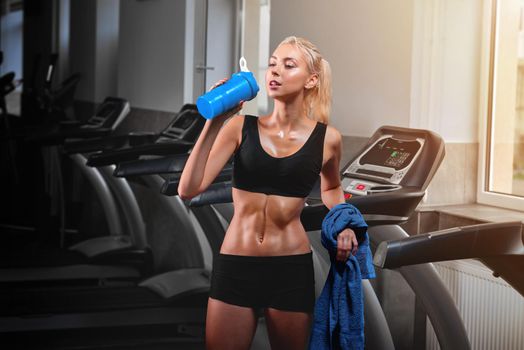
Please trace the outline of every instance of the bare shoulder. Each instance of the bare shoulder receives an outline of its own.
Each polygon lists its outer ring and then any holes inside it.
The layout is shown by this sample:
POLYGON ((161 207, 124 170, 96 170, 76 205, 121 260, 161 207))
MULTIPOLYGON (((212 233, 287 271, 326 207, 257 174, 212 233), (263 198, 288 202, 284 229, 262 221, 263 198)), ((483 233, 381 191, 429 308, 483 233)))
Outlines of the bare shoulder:
POLYGON ((242 127, 245 117, 244 115, 235 115, 227 120, 224 124, 224 126, 226 126, 229 128, 235 128, 242 127))
POLYGON ((331 149, 340 149, 342 145, 342 137, 340 133, 337 129, 332 126, 328 125, 326 130, 325 141, 325 146, 326 146, 331 149))
POLYGON ((233 141, 238 144, 240 143, 242 133, 242 129, 244 121, 244 115, 235 115, 227 120, 224 124, 221 131, 222 139, 224 138, 228 140, 233 141))
POLYGON ((338 160, 341 156, 342 144, 342 137, 340 133, 337 129, 333 127, 328 125, 326 131, 324 142, 323 164, 334 164, 334 163, 338 164, 338 160))
POLYGON ((245 116, 243 115, 235 115, 227 120, 224 124, 223 127, 224 131, 228 133, 228 134, 231 133, 235 134, 236 133, 240 133, 244 122, 245 116))

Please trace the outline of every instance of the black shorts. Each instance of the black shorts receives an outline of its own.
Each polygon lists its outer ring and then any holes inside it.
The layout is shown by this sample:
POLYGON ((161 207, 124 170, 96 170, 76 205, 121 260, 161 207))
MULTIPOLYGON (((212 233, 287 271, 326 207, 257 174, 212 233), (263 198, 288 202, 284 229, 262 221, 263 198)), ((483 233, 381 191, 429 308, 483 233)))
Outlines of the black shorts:
POLYGON ((258 309, 272 308, 280 310, 312 313, 315 301, 314 272, 312 256, 311 252, 306 254, 282 256, 244 256, 220 254, 214 260, 210 293, 210 297, 230 304, 258 309))

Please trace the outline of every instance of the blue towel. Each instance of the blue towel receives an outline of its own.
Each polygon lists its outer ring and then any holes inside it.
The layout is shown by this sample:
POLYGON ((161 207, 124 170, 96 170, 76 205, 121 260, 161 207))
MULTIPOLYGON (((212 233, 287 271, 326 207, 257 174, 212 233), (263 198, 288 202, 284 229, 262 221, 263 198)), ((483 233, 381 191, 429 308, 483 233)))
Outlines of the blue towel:
POLYGON ((367 231, 367 225, 358 209, 349 203, 342 203, 332 208, 325 218, 322 224, 321 241, 324 247, 329 251, 331 266, 327 280, 315 307, 314 318, 309 347, 313 350, 326 349, 364 349, 364 307, 362 285, 361 279, 375 278, 375 272, 372 262, 372 258, 367 231), (357 254, 350 256, 346 263, 336 261, 337 241, 337 235, 347 228, 351 228, 355 232, 359 244, 357 254))

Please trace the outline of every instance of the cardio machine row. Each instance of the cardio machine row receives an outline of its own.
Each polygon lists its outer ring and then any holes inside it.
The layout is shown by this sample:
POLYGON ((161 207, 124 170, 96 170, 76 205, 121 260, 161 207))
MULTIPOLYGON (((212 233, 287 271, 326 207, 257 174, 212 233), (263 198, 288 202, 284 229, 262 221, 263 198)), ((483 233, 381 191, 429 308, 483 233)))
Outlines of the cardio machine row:
POLYGON ((60 145, 61 156, 72 158, 80 171, 89 174, 90 182, 103 200, 114 198, 114 211, 106 211, 109 222, 114 212, 118 218, 110 235, 81 242, 66 249, 78 253, 75 262, 61 263, 55 258, 55 266, 4 266, 1 271, 4 298, 11 300, 9 308, 3 310, 2 333, 17 340, 26 339, 27 332, 37 332, 53 324, 56 329, 71 328, 71 323, 64 320, 72 318, 88 326, 82 328, 119 327, 123 322, 131 327, 146 324, 174 324, 181 329, 177 340, 202 341, 202 327, 213 252, 217 252, 224 233, 225 219, 210 207, 190 209, 176 196, 165 196, 159 193, 165 179, 153 172, 129 180, 113 176, 114 164, 124 160, 137 159, 140 155, 185 154, 204 123, 193 105, 184 106, 174 117, 162 132, 157 134, 147 133, 114 136, 114 132, 129 112, 129 104, 125 100, 109 98, 101 105, 96 114, 85 124, 63 126, 31 136, 30 142, 60 145), (95 167, 86 165, 89 154, 99 154, 102 146, 106 155, 110 149, 117 157, 109 163, 95 167), (39 322, 26 322, 29 316, 50 314, 39 322), (161 316, 151 310, 163 309, 161 316), (70 149, 78 146, 83 147, 81 151, 70 149), (107 317, 108 312, 120 317, 107 317), (132 316, 138 309, 141 315, 132 316), (138 203, 137 197, 141 197, 143 203, 138 203), (134 210, 130 202, 138 205, 134 210))
MULTIPOLYGON (((63 128, 61 138, 63 153, 71 157, 83 157, 82 163, 98 169, 106 168, 106 179, 115 178, 113 174, 132 183, 131 193, 136 197, 154 193, 158 198, 147 203, 161 203, 157 208, 181 208, 177 223, 178 227, 176 240, 186 231, 185 237, 195 237, 193 246, 185 240, 183 249, 174 245, 163 251, 178 252, 185 256, 203 254, 200 262, 186 260, 178 263, 177 269, 161 268, 157 263, 163 260, 151 246, 156 237, 149 237, 162 229, 150 229, 141 244, 139 236, 126 238, 117 229, 113 237, 101 239, 93 245, 87 242, 79 245, 79 251, 101 253, 93 266, 120 266, 116 259, 104 260, 113 253, 126 261, 145 253, 133 245, 137 243, 152 250, 152 259, 139 258, 134 261, 134 268, 153 259, 153 268, 137 270, 136 279, 124 277, 128 283, 125 287, 114 285, 109 288, 92 287, 73 288, 61 286, 29 288, 11 285, 6 296, 15 302, 2 316, 2 333, 19 340, 29 333, 51 328, 83 330, 83 341, 93 334, 86 329, 125 327, 142 327, 146 323, 177 325, 176 341, 203 344, 203 324, 212 256, 217 253, 228 221, 232 214, 230 178, 231 168, 227 166, 209 190, 193 200, 190 207, 175 196, 177 179, 202 120, 191 106, 185 106, 162 133, 136 133, 129 135, 112 135, 110 131, 90 139, 72 140, 63 128), (27 322, 28 315, 50 314, 40 322, 27 322), (100 243, 113 243, 118 248, 112 253, 100 243), (75 319, 78 328, 71 327, 70 319, 75 319), (183 137, 192 133, 193 139, 183 137), (162 310, 162 317, 154 311, 162 310), (66 294, 69 304, 63 301, 66 294)), ((445 257, 431 249, 431 243, 424 243, 434 256, 423 258, 415 252, 419 248, 398 225, 406 220, 419 202, 444 156, 443 142, 437 135, 421 130, 390 127, 381 127, 369 140, 359 153, 342 170, 341 176, 349 201, 359 208, 370 225, 370 236, 375 245, 395 238, 399 243, 381 244, 376 265, 397 267, 419 262, 437 261, 445 257), (406 164, 400 164, 381 152, 385 143, 395 144, 398 140, 414 142, 413 155, 404 157, 406 164), (414 255, 399 259, 395 251, 409 242, 414 255), (361 186, 376 189, 366 193, 361 186), (388 176, 394 180, 384 180, 388 176)), ((425 268, 402 269, 403 273, 428 308, 430 318, 435 320, 443 348, 468 348, 469 344, 461 319, 438 276, 432 276, 429 266, 425 268), (436 303, 442 306, 438 311, 429 306, 436 303), (424 285, 432 285, 432 290, 424 289, 424 285)), ((366 301, 366 338, 372 348, 391 348, 393 341, 373 288, 365 283, 366 301)), ((315 280, 321 280, 325 275, 329 261, 320 244, 317 229, 327 209, 318 203, 318 196, 313 191, 302 214, 302 221, 309 232, 315 257, 315 280)), ((511 236, 520 234, 520 225, 507 224, 482 226, 459 231, 463 234, 459 238, 451 232, 439 236, 442 240, 453 239, 466 243, 468 235, 484 236, 485 244, 489 244, 489 235, 483 233, 499 231, 511 236)), ((138 331, 133 339, 111 336, 121 342, 136 342, 141 336, 138 331)), ((520 280, 509 272, 504 274, 518 286, 520 280)), ((500 250, 501 260, 511 246, 500 250)), ((123 227, 133 226, 133 222, 123 220, 123 227)), ((39 137, 49 142, 51 136, 47 134, 39 137)), ((120 203, 130 200, 121 194, 120 203)), ((72 136, 79 131, 69 127, 72 136)), ((96 278, 96 280, 111 280, 111 277, 96 278)), ((481 254, 472 251, 470 258, 481 254)), ((458 251, 453 258, 462 258, 458 251)), ((144 214, 148 211, 140 208, 139 212, 144 214)))

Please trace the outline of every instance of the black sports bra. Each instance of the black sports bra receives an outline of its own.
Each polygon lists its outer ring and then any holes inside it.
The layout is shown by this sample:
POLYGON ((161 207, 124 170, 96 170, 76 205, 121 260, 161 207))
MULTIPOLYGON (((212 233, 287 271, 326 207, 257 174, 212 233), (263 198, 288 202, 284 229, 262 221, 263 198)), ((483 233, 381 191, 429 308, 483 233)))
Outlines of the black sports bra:
POLYGON ((242 141, 234 156, 232 186, 242 190, 273 195, 304 198, 308 196, 316 182, 321 170, 323 159, 323 149, 325 134, 327 126, 319 121, 308 139, 298 151, 288 156, 282 157, 274 157, 268 154, 263 148, 260 141, 257 117, 245 115, 242 131, 242 141))

